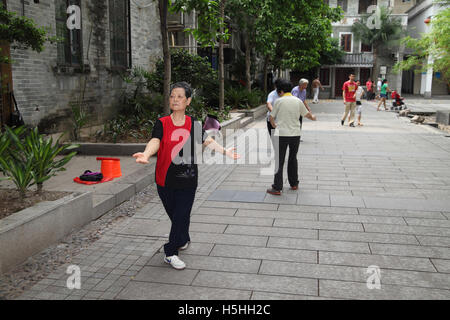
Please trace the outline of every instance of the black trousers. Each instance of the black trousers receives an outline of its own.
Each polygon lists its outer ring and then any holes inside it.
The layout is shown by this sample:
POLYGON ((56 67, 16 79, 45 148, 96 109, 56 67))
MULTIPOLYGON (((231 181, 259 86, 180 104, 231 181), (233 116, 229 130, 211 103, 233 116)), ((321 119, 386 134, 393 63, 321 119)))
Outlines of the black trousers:
POLYGON ((167 256, 178 255, 178 249, 189 241, 190 241, 189 232, 190 217, 191 211, 194 201, 196 190, 196 188, 184 189, 175 189, 167 187, 162 187, 158 185, 157 190, 164 207, 172 223, 169 238, 169 242, 164 245, 164 251, 167 256))
POLYGON ((275 151, 276 167, 276 172, 274 178, 274 185, 273 183, 272 188, 281 191, 283 188, 283 171, 284 165, 287 149, 289 146, 288 169, 288 180, 291 187, 299 185, 298 174, 298 166, 297 155, 300 143, 300 136, 287 137, 280 136, 278 140, 278 146, 274 144, 275 151))
POLYGON ((274 128, 273 127, 270 122, 271 121, 267 121, 267 126, 269 134, 270 137, 272 133, 272 130, 276 129, 274 128))

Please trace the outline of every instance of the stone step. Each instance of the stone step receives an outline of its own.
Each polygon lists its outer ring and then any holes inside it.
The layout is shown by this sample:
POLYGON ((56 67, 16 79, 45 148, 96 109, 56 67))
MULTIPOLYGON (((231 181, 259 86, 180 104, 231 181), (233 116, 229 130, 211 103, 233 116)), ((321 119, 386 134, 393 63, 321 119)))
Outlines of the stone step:
POLYGON ((253 118, 251 117, 245 117, 241 119, 240 122, 240 123, 242 127, 245 126, 253 121, 253 118))

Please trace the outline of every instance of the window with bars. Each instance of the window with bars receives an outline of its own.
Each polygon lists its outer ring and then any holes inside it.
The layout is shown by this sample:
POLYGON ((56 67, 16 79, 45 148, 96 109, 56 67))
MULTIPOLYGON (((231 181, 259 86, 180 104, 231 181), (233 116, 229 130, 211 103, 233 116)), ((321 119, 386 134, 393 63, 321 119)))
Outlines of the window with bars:
POLYGON ((57 60, 59 65, 80 66, 82 63, 82 34, 81 29, 76 29, 70 30, 67 27, 67 20, 69 16, 67 13, 67 8, 72 5, 78 5, 81 9, 81 0, 55 0, 56 32, 58 37, 65 40, 57 43, 57 60))
POLYGON ((359 0, 359 4, 358 13, 361 14, 366 14, 367 12, 368 7, 372 5, 376 5, 377 4, 377 0, 359 0))
POLYGON ((111 67, 114 68, 127 69, 131 67, 131 41, 130 36, 131 32, 130 19, 130 0, 109 0, 109 11, 110 31, 111 53, 111 67))
POLYGON ((319 75, 319 79, 321 83, 323 86, 327 86, 330 85, 330 69, 328 68, 322 68, 324 69, 320 69, 319 75))
POLYGON ((361 52, 372 52, 372 45, 368 44, 361 43, 361 52))
POLYGON ((341 7, 345 14, 347 11, 347 2, 349 1, 345 0, 338 0, 337 3, 337 5, 341 7))
POLYGON ((348 52, 352 52, 352 34, 341 34, 341 39, 340 44, 343 51, 348 52))

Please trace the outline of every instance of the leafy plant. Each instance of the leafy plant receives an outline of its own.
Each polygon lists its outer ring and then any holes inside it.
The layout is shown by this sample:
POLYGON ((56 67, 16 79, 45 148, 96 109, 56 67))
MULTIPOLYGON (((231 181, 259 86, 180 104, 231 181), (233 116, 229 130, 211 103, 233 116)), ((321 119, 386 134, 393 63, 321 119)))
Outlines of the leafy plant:
POLYGON ((71 106, 72 112, 71 116, 71 120, 73 128, 72 131, 73 139, 77 142, 80 138, 80 133, 81 129, 85 126, 88 121, 88 115, 84 108, 82 108, 82 106, 78 104, 72 104, 71 106))
POLYGON ((28 187, 34 184, 32 171, 33 169, 33 159, 29 158, 28 159, 21 153, 19 148, 17 148, 17 143, 20 143, 20 135, 24 132, 25 128, 21 127, 13 129, 5 126, 5 131, 0 139, 1 141, 3 151, 0 155, 0 168, 7 180, 11 180, 16 186, 21 198, 25 198, 25 193, 28 187))
POLYGON ((55 158, 64 151, 76 148, 79 145, 60 145, 60 136, 54 144, 52 138, 48 139, 44 139, 43 135, 39 134, 37 128, 32 129, 27 131, 24 127, 20 127, 13 129, 5 126, 5 132, 0 139, 1 148, 3 151, 0 155, 0 168, 9 180, 13 181, 22 198, 25 197, 25 193, 28 187, 36 184, 38 192, 42 192, 43 183, 52 177, 56 175, 56 172, 65 170, 64 166, 72 159, 76 152, 72 152, 59 159, 55 158), (3 149, 6 144, 7 149, 3 149))
POLYGON ((60 142, 62 135, 53 143, 53 138, 44 139, 43 135, 39 134, 37 128, 34 128, 28 133, 18 146, 25 154, 27 159, 32 159, 33 163, 33 167, 32 174, 34 182, 37 186, 37 190, 40 194, 43 188, 43 183, 56 175, 57 172, 67 170, 63 167, 78 153, 74 151, 57 159, 55 158, 67 150, 72 150, 79 147, 79 145, 61 145, 60 142))

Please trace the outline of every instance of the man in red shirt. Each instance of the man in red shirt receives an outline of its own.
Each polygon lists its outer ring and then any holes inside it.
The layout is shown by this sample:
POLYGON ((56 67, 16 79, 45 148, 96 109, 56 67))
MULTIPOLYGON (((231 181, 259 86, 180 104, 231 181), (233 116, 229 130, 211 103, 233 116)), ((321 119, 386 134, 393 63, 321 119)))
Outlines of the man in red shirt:
POLYGON ((354 127, 354 120, 356 105, 356 91, 358 87, 356 83, 354 82, 355 76, 354 74, 350 74, 349 79, 349 81, 345 82, 343 86, 343 98, 345 106, 345 111, 343 116, 341 120, 341 125, 344 125, 345 120, 350 111, 349 125, 350 127, 354 127))
POLYGON ((372 83, 371 79, 368 79, 367 83, 366 81, 367 96, 367 100, 372 100, 373 98, 373 81, 372 83))

